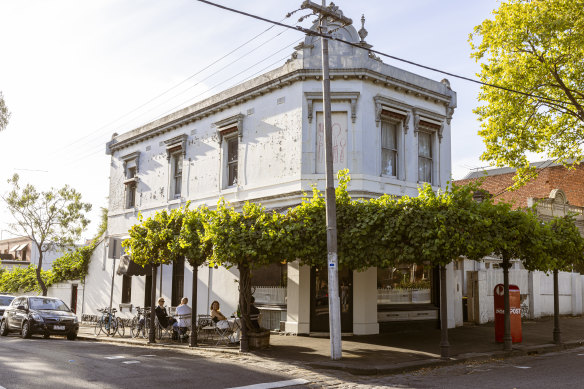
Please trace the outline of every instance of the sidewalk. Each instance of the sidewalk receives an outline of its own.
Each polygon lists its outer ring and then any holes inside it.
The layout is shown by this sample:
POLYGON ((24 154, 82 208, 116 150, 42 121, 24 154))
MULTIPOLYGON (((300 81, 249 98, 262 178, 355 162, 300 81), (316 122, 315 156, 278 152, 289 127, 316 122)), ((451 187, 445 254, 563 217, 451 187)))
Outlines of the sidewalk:
MULTIPOLYGON (((522 322, 523 340, 522 344, 514 344, 511 352, 502 351, 504 345, 494 342, 494 324, 476 326, 470 325, 449 330, 450 360, 440 360, 440 329, 406 329, 386 334, 363 336, 345 336, 342 341, 343 357, 340 361, 330 361, 330 345, 328 337, 296 336, 271 334, 269 349, 253 351, 256 355, 283 362, 300 363, 314 368, 331 369, 341 369, 356 374, 386 374, 397 373, 425 367, 445 365, 470 360, 498 358, 549 352, 584 345, 584 317, 561 317, 560 323, 563 345, 558 347, 552 343, 553 318, 547 318, 522 322)), ((82 326, 79 333, 79 339, 105 341, 146 346, 147 339, 131 339, 127 333, 125 338, 100 336, 94 336, 92 327, 82 326)), ((239 353, 237 347, 203 345, 201 349, 211 352, 239 353)), ((189 348, 188 344, 167 341, 156 344, 164 347, 189 348)))

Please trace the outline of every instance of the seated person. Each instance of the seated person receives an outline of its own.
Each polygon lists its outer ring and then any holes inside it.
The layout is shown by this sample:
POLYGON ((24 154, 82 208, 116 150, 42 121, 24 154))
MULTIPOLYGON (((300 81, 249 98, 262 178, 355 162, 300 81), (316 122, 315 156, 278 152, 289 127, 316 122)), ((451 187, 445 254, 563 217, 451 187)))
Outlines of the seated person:
POLYGON ((178 319, 177 323, 174 324, 175 327, 186 328, 191 328, 191 321, 192 309, 187 305, 188 301, 188 297, 184 297, 181 299, 181 303, 176 309, 176 315, 178 319))
POLYGON ((164 298, 160 297, 158 300, 158 306, 156 306, 155 311, 158 321, 162 327, 167 328, 174 324, 177 320, 173 318, 168 316, 166 309, 164 306, 164 302, 165 302, 164 298))
POLYGON ((252 329, 256 330, 260 330, 259 319, 260 314, 260 310, 254 305, 256 299, 252 296, 250 301, 250 305, 249 312, 252 329))
POLYGON ((238 324, 234 318, 231 322, 221 313, 219 302, 215 300, 211 305, 210 309, 211 309, 210 315, 212 320, 215 322, 217 327, 221 329, 231 329, 235 326, 236 329, 235 334, 231 339, 232 342, 238 342, 240 337, 240 329, 238 324))

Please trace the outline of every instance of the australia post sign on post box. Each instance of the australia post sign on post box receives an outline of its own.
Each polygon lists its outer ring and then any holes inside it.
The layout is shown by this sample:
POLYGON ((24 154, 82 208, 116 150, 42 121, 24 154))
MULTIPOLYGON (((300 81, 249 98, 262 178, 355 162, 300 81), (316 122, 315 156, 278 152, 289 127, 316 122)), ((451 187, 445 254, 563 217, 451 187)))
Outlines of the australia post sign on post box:
MULTIPOLYGON (((513 343, 520 343, 522 340, 521 317, 520 298, 520 289, 515 285, 509 285, 510 315, 510 330, 513 343)), ((503 342, 505 323, 504 300, 504 284, 497 284, 494 289, 495 330, 495 334, 496 342, 503 342)))

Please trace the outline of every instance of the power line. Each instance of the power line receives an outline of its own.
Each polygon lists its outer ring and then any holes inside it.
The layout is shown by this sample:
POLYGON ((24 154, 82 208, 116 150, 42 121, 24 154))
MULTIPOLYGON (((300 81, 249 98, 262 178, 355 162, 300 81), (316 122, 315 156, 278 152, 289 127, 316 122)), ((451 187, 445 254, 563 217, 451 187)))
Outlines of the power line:
POLYGON ((389 58, 415 66, 443 74, 477 84, 495 88, 551 102, 570 105, 575 105, 574 103, 558 100, 521 91, 494 84, 488 83, 468 77, 449 72, 429 66, 417 63, 413 61, 394 56, 371 48, 364 48, 359 44, 351 42, 326 34, 325 34, 299 26, 292 26, 256 15, 228 7, 206 0, 196 0, 209 5, 256 19, 284 27, 310 35, 322 37, 339 42, 389 58))
MULTIPOLYGON (((153 101, 163 96, 213 66, 264 34, 276 26, 272 25, 222 56, 186 78, 178 83, 155 96, 135 108, 100 127, 88 134, 62 147, 51 155, 48 156, 53 156, 61 153, 65 150, 86 139, 90 136, 100 133, 115 123, 149 104, 153 101)), ((263 43, 263 45, 283 33, 281 31, 278 35, 263 43)), ((260 45, 254 50, 262 46, 260 45)), ((86 142, 82 144, 89 144, 86 142)), ((201 81, 196 84, 197 86, 201 81)), ((232 61, 231 64, 236 61, 232 61)), ((281 19, 285 20, 286 18, 281 19)))

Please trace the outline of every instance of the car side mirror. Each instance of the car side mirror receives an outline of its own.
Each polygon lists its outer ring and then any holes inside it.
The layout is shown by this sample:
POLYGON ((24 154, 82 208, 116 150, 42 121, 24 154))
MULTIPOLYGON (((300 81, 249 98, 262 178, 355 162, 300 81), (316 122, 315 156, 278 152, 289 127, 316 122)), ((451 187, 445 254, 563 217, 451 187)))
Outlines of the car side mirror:
POLYGON ((20 305, 16 307, 18 308, 16 309, 21 310, 25 310, 25 306, 24 305, 20 305))

